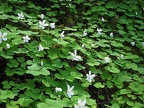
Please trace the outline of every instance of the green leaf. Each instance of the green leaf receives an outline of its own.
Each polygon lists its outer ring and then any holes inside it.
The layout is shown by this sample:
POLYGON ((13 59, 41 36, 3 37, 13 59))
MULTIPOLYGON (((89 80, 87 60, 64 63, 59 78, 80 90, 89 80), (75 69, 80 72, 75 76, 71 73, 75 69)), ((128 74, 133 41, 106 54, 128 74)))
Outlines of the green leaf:
POLYGON ((117 103, 116 103, 112 104, 113 105, 109 108, 120 108, 119 104, 117 103))
POLYGON ((63 104, 59 101, 50 99, 47 99, 45 100, 48 105, 49 108, 63 108, 63 104))
POLYGON ((103 88, 106 87, 102 84, 100 83, 102 82, 97 82, 99 83, 95 83, 94 86, 97 88, 103 88))
POLYGON ((56 42, 58 43, 56 44, 64 45, 65 46, 69 43, 65 41, 60 38, 61 39, 52 39, 56 42))
POLYGON ((111 66, 107 66, 104 68, 112 73, 119 73, 121 71, 113 65, 111 66))
POLYGON ((140 67, 138 70, 138 71, 140 74, 144 74, 144 68, 140 67))
POLYGON ((131 93, 131 90, 125 89, 120 90, 120 93, 123 94, 127 94, 131 93))
POLYGON ((23 97, 23 98, 18 99, 17 103, 21 105, 23 107, 25 107, 30 106, 28 105, 34 101, 32 99, 23 97))
POLYGON ((15 105, 10 104, 12 103, 7 103, 6 106, 6 108, 19 108, 19 106, 15 104, 15 105))
POLYGON ((18 62, 23 63, 25 60, 25 58, 23 57, 18 57, 17 60, 18 62))
POLYGON ((27 70, 26 73, 31 74, 35 76, 44 75, 50 75, 50 72, 46 69, 42 69, 44 68, 37 70, 27 70))
POLYGON ((48 108, 48 105, 45 103, 38 103, 37 106, 39 108, 48 108))
POLYGON ((131 66, 132 69, 135 70, 139 70, 138 66, 136 65, 138 64, 132 63, 131 66))
POLYGON ((7 19, 8 19, 8 15, 0 15, 0 19, 4 20, 7 19))
POLYGON ((130 101, 125 102, 128 104, 126 105, 133 106, 134 106, 134 102, 130 101))
POLYGON ((14 99, 15 95, 14 93, 9 90, 0 90, 0 95, 1 93, 0 98, 0 99, 4 100, 2 99, 9 99, 7 98, 14 99))
POLYGON ((34 63, 34 65, 33 63, 30 67, 29 65, 28 68, 30 70, 37 70, 41 69, 41 67, 34 63))
POLYGON ((56 73, 55 76, 56 78, 64 80, 62 79, 64 79, 60 74, 56 73))
POLYGON ((82 64, 77 64, 76 69, 81 70, 86 68, 87 67, 80 65, 82 64))

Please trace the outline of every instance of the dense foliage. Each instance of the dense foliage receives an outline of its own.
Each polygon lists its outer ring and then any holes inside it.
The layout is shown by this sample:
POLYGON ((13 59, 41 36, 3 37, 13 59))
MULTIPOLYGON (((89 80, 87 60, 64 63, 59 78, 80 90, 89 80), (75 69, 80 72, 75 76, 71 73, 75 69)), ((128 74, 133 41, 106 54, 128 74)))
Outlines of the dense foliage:
POLYGON ((70 107, 81 108, 85 107, 90 108, 140 108, 144 107, 144 59, 143 61, 144 53, 144 0, 1 0, 0 3, 0 106, 8 108, 66 108, 70 107))

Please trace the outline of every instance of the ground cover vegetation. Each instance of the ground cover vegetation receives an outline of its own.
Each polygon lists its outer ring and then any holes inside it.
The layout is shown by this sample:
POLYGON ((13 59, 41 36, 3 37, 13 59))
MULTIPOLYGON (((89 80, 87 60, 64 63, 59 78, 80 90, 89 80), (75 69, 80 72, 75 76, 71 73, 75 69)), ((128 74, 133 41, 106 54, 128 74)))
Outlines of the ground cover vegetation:
POLYGON ((143 108, 144 106, 144 59, 143 61, 144 53, 144 0, 0 0, 0 108, 143 108))

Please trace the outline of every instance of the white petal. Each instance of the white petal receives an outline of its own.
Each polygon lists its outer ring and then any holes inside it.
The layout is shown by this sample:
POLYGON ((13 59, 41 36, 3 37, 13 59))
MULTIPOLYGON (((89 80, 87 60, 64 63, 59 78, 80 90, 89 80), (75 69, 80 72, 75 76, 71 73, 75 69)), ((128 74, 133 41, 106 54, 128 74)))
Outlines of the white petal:
POLYGON ((3 38, 4 41, 8 40, 6 39, 8 38, 3 38))
POLYGON ((62 89, 60 88, 56 88, 58 87, 55 88, 56 92, 62 92, 62 89))
POLYGON ((74 57, 75 56, 74 53, 71 53, 71 56, 74 57))
POLYGON ((91 83, 92 81, 93 80, 89 77, 87 77, 86 80, 91 83))
POLYGON ((113 32, 112 33, 111 31, 110 36, 113 37, 113 32))
POLYGON ((45 27, 43 26, 40 28, 45 29, 45 27))
POLYGON ((131 45, 134 46, 135 44, 135 42, 131 42, 131 45))
POLYGON ((2 39, 0 37, 0 43, 2 43, 2 39))
POLYGON ((40 64, 42 67, 44 63, 43 62, 42 60, 40 63, 40 64))
POLYGON ((68 98, 69 97, 71 97, 70 93, 67 91, 68 98))
POLYGON ((74 96, 74 93, 70 91, 71 92, 67 92, 68 97, 70 97, 70 99, 73 94, 74 96))
POLYGON ((44 23, 44 26, 48 26, 47 22, 45 25, 44 23))
POLYGON ((46 21, 47 20, 43 20, 42 23, 45 23, 46 21))
POLYGON ((39 22, 40 26, 42 23, 40 20, 39 22))
POLYGON ((83 33, 84 36, 88 35, 87 34, 87 30, 85 29, 83 33))
POLYGON ((67 87, 68 91, 70 88, 70 86, 68 84, 67 87))
POLYGON ((98 28, 97 27, 97 31, 100 32, 103 30, 98 28))
POLYGON ((86 101, 85 99, 82 103, 83 107, 84 105, 85 107, 86 101))
POLYGON ((7 34, 8 33, 3 33, 3 36, 6 36, 7 34))
POLYGON ((40 17, 42 20, 44 17, 44 15, 42 13, 40 17))
POLYGON ((64 31, 60 34, 64 34, 65 31, 64 31))
POLYGON ((74 54, 77 55, 77 50, 74 50, 74 54))
POLYGON ((95 76, 95 74, 92 74, 91 77, 94 78, 95 76))
POLYGON ((43 49, 42 45, 39 45, 39 47, 38 51, 42 51, 43 49))
POLYGON ((81 59, 81 56, 75 56, 79 59, 81 59))
POLYGON ((102 18, 103 23, 105 21, 103 17, 102 18))
POLYGON ((69 93, 72 95, 74 95, 74 92, 72 91, 69 93))
POLYGON ((81 99, 78 99, 78 104, 81 105, 82 101, 81 99))
POLYGON ((73 86, 70 88, 71 92, 74 88, 74 86, 73 86))
POLYGON ((74 108, 81 108, 77 105, 75 105, 74 108))
POLYGON ((55 28, 55 23, 50 23, 50 27, 53 28, 55 28))
POLYGON ((83 47, 86 45, 82 44, 82 48, 83 47))
POLYGON ((78 60, 75 56, 72 60, 77 61, 79 61, 79 58, 78 60))
POLYGON ((89 71, 89 75, 91 75, 91 71, 89 71))
POLYGON ((10 46, 7 42, 6 47, 9 48, 10 48, 10 46))

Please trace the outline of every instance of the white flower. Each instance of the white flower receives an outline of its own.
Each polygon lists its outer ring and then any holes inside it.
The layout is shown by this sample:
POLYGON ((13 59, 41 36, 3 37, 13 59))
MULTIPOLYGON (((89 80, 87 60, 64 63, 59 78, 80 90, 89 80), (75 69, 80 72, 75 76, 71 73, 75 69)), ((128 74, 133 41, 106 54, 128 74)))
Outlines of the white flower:
POLYGON ((23 36, 23 41, 28 43, 30 39, 30 37, 29 36, 25 36, 24 38, 23 36))
POLYGON ((121 59, 124 59, 124 55, 121 54, 119 58, 118 56, 119 61, 121 59))
POLYGON ((42 62, 41 60, 40 65, 43 66, 43 61, 42 62))
POLYGON ((82 48, 84 48, 84 46, 86 45, 82 44, 82 48))
POLYGON ((71 86, 67 85, 67 93, 68 97, 72 98, 70 97, 75 94, 74 93, 72 90, 74 89, 74 86, 70 87, 71 86))
POLYGON ((86 105, 85 107, 86 103, 86 100, 82 101, 81 99, 78 99, 78 105, 75 105, 74 108, 86 108, 86 105))
POLYGON ((55 88, 56 92, 62 92, 62 89, 57 87, 55 88))
POLYGON ((105 57, 104 59, 106 63, 110 62, 110 58, 109 57, 105 57))
POLYGON ((138 13, 139 12, 134 13, 137 15, 138 13))
POLYGON ((1 31, 0 33, 0 43, 2 43, 2 41, 6 41, 7 40, 6 35, 7 37, 7 33, 3 33, 3 35, 1 31))
POLYGON ((121 54, 120 56, 122 60, 124 57, 125 56, 121 54))
POLYGON ((60 35, 61 38, 65 37, 64 34, 64 30, 60 35))
POLYGON ((96 44, 91 44, 92 47, 96 46, 94 45, 96 44))
POLYGON ((7 43, 6 46, 8 48, 10 48, 10 44, 7 43))
POLYGON ((45 29, 46 26, 48 26, 48 24, 44 22, 46 22, 46 20, 42 20, 44 21, 39 21, 39 27, 43 29, 45 29))
POLYGON ((103 23, 105 21, 103 17, 102 18, 103 23))
POLYGON ((21 11, 21 13, 18 13, 18 19, 20 20, 24 19, 24 15, 21 11))
POLYGON ((81 56, 77 56, 77 50, 74 50, 74 53, 71 53, 72 59, 72 60, 76 61, 80 61, 82 59, 81 56))
POLYGON ((97 32, 101 35, 102 29, 97 28, 97 32))
POLYGON ((134 46, 135 44, 135 42, 131 42, 131 45, 134 46))
POLYGON ((55 28, 55 23, 50 23, 50 27, 53 28, 55 28))
POLYGON ((38 51, 43 51, 44 49, 41 44, 38 46, 38 51))
POLYGON ((87 34, 87 30, 85 29, 83 33, 84 36, 88 35, 87 34))
POLYGON ((144 42, 142 42, 143 47, 144 46, 144 42))
POLYGON ((113 32, 111 32, 110 35, 110 37, 113 37, 113 32))
POLYGON ((87 78, 85 79, 91 83, 93 79, 95 76, 95 74, 91 74, 91 71, 89 71, 89 74, 86 74, 87 78))
POLYGON ((42 14, 41 13, 40 17, 43 21, 44 18, 44 15, 42 14))

